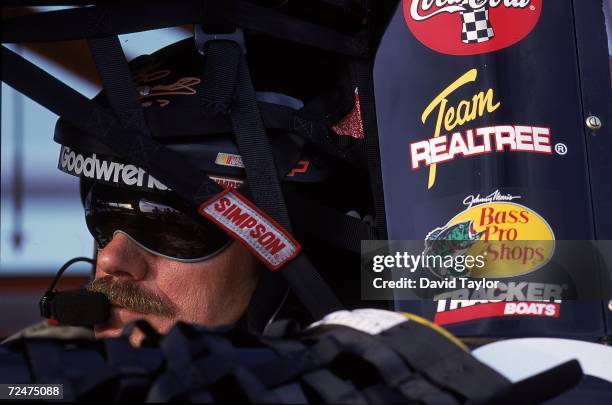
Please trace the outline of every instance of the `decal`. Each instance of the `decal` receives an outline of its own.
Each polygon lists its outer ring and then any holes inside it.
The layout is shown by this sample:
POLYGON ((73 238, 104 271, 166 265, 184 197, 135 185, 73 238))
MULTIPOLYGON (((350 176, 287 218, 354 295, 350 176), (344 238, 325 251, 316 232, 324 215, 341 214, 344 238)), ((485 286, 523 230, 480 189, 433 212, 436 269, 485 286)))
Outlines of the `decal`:
POLYGON ((244 182, 243 180, 236 178, 221 176, 208 175, 209 178, 224 188, 229 189, 236 189, 240 187, 244 182))
POLYGON ((149 107, 156 103, 160 107, 164 107, 170 104, 170 100, 159 97, 162 96, 168 96, 183 95, 192 96, 197 93, 196 87, 200 84, 201 79, 196 77, 181 77, 172 83, 151 85, 151 82, 160 80, 170 75, 171 71, 167 69, 162 69, 158 70, 150 70, 143 72, 137 74, 134 78, 137 89, 139 99, 143 107, 149 107))
POLYGON ((310 165, 310 161, 308 160, 299 160, 297 164, 299 165, 292 169, 291 170, 287 175, 287 177, 294 177, 296 174, 301 173, 305 173, 307 172, 310 165))
POLYGON ((121 162, 111 157, 94 153, 90 154, 86 153, 81 153, 66 146, 62 146, 60 152, 58 167, 61 171, 78 177, 81 176, 85 178, 112 184, 137 188, 145 191, 158 190, 165 191, 170 189, 149 174, 143 169, 134 165, 121 162))
POLYGON ((560 310, 560 302, 541 302, 533 301, 515 302, 493 301, 479 300, 481 301, 465 300, 438 300, 434 323, 441 325, 445 325, 485 318, 516 316, 520 316, 558 318, 560 310))
POLYGON ((350 136, 358 139, 362 139, 365 137, 362 118, 358 88, 355 88, 354 95, 354 106, 350 113, 332 127, 332 130, 338 135, 350 136))
POLYGON ((468 123, 498 110, 502 106, 492 88, 475 93, 470 99, 458 99, 452 95, 470 83, 475 82, 478 74, 477 69, 471 69, 441 91, 426 107, 420 117, 423 124, 430 122, 434 123, 434 134, 429 138, 409 143, 410 165, 412 172, 428 167, 429 173, 427 186, 430 190, 435 184, 438 164, 450 162, 460 157, 465 158, 486 154, 512 152, 543 154, 548 155, 553 154, 550 128, 528 125, 496 125, 476 128, 472 127, 458 129, 468 123))
POLYGON ((437 52, 452 55, 473 55, 491 52, 508 47, 522 40, 532 31, 539 21, 542 9, 542 0, 403 0, 404 17, 408 27, 417 40, 427 47, 437 52))
POLYGON ((458 276, 483 277, 512 277, 532 272, 544 266, 552 257, 555 247, 555 237, 552 229, 545 219, 532 209, 518 203, 506 201, 486 202, 498 199, 515 199, 521 197, 502 193, 498 189, 485 198, 478 196, 468 196, 462 202, 469 206, 451 219, 444 225, 429 232, 425 238, 424 255, 456 256, 460 255, 475 256, 484 255, 485 266, 475 266, 459 271, 443 266, 432 266, 428 269, 439 277, 458 276))
POLYGON ((205 202, 198 209, 199 214, 209 219, 240 241, 267 265, 271 270, 276 270, 297 256, 301 250, 301 246, 290 234, 247 199, 235 190, 227 189, 225 191, 205 202))
POLYGON ((240 155, 219 152, 214 162, 218 165, 234 167, 243 168, 245 167, 243 163, 242 159, 240 155))

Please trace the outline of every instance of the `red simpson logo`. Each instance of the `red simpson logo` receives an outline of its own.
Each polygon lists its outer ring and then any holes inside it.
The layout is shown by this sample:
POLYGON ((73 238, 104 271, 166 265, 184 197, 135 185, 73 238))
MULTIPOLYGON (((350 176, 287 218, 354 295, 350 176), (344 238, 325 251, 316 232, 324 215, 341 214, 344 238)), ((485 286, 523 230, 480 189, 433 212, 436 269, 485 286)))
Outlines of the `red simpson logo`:
POLYGON ((200 206, 199 213, 211 220, 243 242, 257 256, 272 270, 276 270, 299 254, 301 247, 287 232, 245 198, 231 188, 226 190, 200 206))
POLYGON ((531 32, 537 23, 541 14, 542 0, 403 0, 404 17, 409 28, 417 39, 426 46, 437 52, 454 55, 470 55, 486 53, 505 48, 519 42, 531 32))

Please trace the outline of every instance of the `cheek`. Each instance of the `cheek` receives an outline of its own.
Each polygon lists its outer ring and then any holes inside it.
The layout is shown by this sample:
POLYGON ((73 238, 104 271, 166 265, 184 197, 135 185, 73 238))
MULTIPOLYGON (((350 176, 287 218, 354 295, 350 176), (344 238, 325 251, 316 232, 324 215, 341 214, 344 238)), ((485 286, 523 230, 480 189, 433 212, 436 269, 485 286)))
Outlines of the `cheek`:
POLYGON ((157 289, 171 301, 175 307, 178 320, 212 326, 220 324, 235 322, 244 312, 257 281, 257 271, 255 259, 238 244, 233 244, 223 253, 209 260, 197 263, 182 263, 162 258, 156 267, 159 271, 155 275, 157 289))
POLYGON ((212 280, 208 280, 207 274, 205 270, 191 264, 179 263, 168 263, 159 273, 157 279, 157 286, 159 289, 175 307, 178 317, 182 319, 193 319, 195 313, 201 311, 206 304, 206 297, 210 295, 210 291, 212 280))

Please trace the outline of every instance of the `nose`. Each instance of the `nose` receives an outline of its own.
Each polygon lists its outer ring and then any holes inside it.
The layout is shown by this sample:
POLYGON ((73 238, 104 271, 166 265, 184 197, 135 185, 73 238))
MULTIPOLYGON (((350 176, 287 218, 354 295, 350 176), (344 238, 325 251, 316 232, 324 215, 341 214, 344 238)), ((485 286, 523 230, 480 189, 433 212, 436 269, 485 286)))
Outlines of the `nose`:
POLYGON ((136 281, 144 279, 147 274, 149 265, 146 251, 145 251, 126 234, 122 232, 116 232, 111 241, 102 249, 98 251, 96 266, 96 272, 98 277, 108 275, 119 278, 128 278, 132 281, 136 281))

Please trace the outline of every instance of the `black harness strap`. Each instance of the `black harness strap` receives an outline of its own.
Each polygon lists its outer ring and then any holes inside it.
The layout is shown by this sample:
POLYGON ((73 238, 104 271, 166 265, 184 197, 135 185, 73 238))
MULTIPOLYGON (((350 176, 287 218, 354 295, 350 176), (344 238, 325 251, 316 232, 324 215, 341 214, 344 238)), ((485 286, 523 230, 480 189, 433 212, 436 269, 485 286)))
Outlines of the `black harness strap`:
POLYGON ((278 387, 273 390, 274 393, 279 399, 283 404, 309 404, 303 391, 301 386, 296 382, 278 387))
POLYGON ((361 106, 361 112, 364 130, 366 137, 366 143, 367 159, 369 170, 376 215, 375 221, 378 232, 378 239, 387 239, 387 228, 385 210, 383 186, 380 157, 374 98, 372 83, 373 83, 371 70, 368 59, 360 59, 354 58, 351 64, 351 70, 358 88, 361 106))
MULTIPOLYGON (((176 1, 169 4, 147 4, 145 8, 141 4, 129 3, 117 3, 110 7, 93 6, 26 15, 3 20, 2 33, 2 43, 29 42, 46 42, 115 35, 196 23, 200 22, 202 14, 201 1, 176 1)), ((365 56, 367 49, 365 42, 354 37, 292 17, 276 11, 238 0, 218 0, 219 11, 223 18, 247 29, 336 53, 352 56, 365 56)))
POLYGON ((270 341, 264 342, 270 347, 279 354, 279 357, 270 361, 255 365, 250 368, 253 373, 259 376, 260 379, 266 386, 271 387, 284 384, 304 373, 316 369, 325 365, 332 361, 341 351, 340 346, 334 341, 328 338, 324 338, 309 346, 304 345, 301 341, 270 341))
POLYGON ((184 159, 182 155, 165 147, 138 131, 124 129, 113 115, 71 88, 15 53, 2 46, 3 72, 2 80, 15 89, 49 109, 77 128, 89 134, 113 150, 120 155, 129 155, 132 162, 142 167, 157 179, 165 184, 172 184, 172 190, 196 207, 219 192, 223 189, 205 176, 190 176, 189 173, 198 173, 196 169, 184 159))
POLYGON ((203 95, 206 99, 206 106, 213 106, 217 112, 222 105, 224 112, 231 112, 230 116, 239 150, 245 166, 247 181, 251 190, 255 204, 266 212, 277 222, 291 233, 291 225, 289 219, 275 166, 270 144, 260 116, 248 68, 241 49, 236 42, 225 40, 213 40, 206 43, 203 85, 203 95), (227 105, 232 101, 231 108, 227 105), (232 67, 236 70, 226 70, 232 67))
POLYGON ((24 339, 25 350, 31 369, 33 383, 50 383, 63 384, 63 394, 65 400, 77 400, 76 393, 71 381, 65 376, 62 360, 62 352, 60 343, 43 339, 24 339))
MULTIPOLYGON (((205 349, 202 340, 193 342, 186 337, 184 329, 185 325, 173 328, 162 340, 160 346, 166 360, 166 371, 156 379, 149 391, 147 401, 158 402, 170 401, 180 395, 185 394, 206 386, 216 381, 230 371, 229 363, 235 360, 233 353, 226 351, 219 353, 215 359, 217 363, 215 367, 201 367, 202 359, 197 359, 205 349)), ((210 360, 205 356, 204 361, 210 360)))
MULTIPOLYGON (((179 137, 195 135, 212 135, 231 132, 232 128, 230 117, 226 115, 203 115, 201 105, 181 107, 181 116, 184 117, 180 122, 169 116, 161 115, 150 109, 142 109, 147 126, 154 138, 166 138, 175 136, 179 137)), ((296 129, 294 117, 300 116, 300 111, 281 105, 258 101, 258 106, 266 129, 282 130, 287 133, 295 133, 308 140, 312 137, 323 140, 329 131, 322 121, 316 119, 300 120, 305 124, 301 127, 296 129), (301 131, 305 126, 309 126, 308 139, 301 131)), ((337 157, 344 158, 343 152, 331 148, 331 144, 322 144, 320 148, 337 157), (326 146, 330 150, 324 149, 326 146)))
POLYGON ((386 385, 382 384, 375 384, 369 386, 362 390, 362 393, 367 400, 369 404, 404 404, 408 403, 407 398, 403 397, 400 393, 394 390, 390 389, 386 385))
POLYGON ((271 9, 266 9, 245 1, 236 0, 232 1, 220 1, 222 16, 227 20, 239 26, 256 32, 260 32, 298 43, 339 54, 350 56, 367 56, 367 43, 360 37, 341 34, 333 30, 295 18, 271 9))
POLYGON ((232 124, 234 129, 239 150, 246 168, 247 181, 253 194, 256 205, 260 207, 285 228, 291 232, 291 225, 274 163, 272 149, 259 114, 254 91, 251 82, 250 74, 244 58, 240 58, 242 54, 237 46, 227 42, 228 49, 239 51, 225 56, 239 58, 238 73, 235 96, 231 114, 232 124))
POLYGON ((356 253, 361 253, 361 241, 366 240, 377 239, 377 234, 376 229, 365 222, 361 220, 341 213, 337 211, 311 201, 306 200, 290 192, 286 193, 287 198, 290 202, 289 207, 291 218, 296 229, 300 229, 312 236, 318 237, 321 240, 327 242, 330 246, 344 249, 356 253), (303 212, 308 212, 309 216, 305 217, 303 212))
POLYGON ((2 43, 27 42, 47 42, 109 36, 176 26, 195 22, 199 18, 200 6, 197 2, 176 1, 170 4, 157 4, 153 2, 146 5, 128 2, 122 3, 113 3, 113 7, 94 6, 74 8, 27 15, 4 19, 2 29, 2 43))
POLYGON ((151 382, 148 369, 141 364, 138 351, 130 343, 127 337, 122 337, 115 339, 105 339, 103 341, 106 351, 107 362, 110 367, 116 370, 120 376, 117 386, 115 401, 122 401, 137 400, 143 397, 148 390, 151 382))
POLYGON ((277 396, 262 383, 257 374, 253 374, 245 365, 237 349, 227 337, 218 333, 202 332, 195 331, 191 325, 181 324, 169 332, 163 339, 161 343, 161 348, 165 355, 167 370, 157 378, 150 391, 147 400, 156 402, 174 400, 181 397, 191 400, 203 400, 214 399, 214 391, 224 392, 224 398, 231 398, 242 394, 252 403, 279 403, 277 396), (228 389, 238 389, 240 393, 228 392, 228 389))
POLYGON ((98 38, 88 38, 88 43, 104 88, 107 99, 120 123, 125 129, 138 131, 150 138, 150 132, 147 126, 141 105, 137 97, 136 88, 133 80, 123 51, 117 36, 98 38))
POLYGON ((404 358, 407 363, 437 385, 443 387, 469 401, 478 403, 487 401, 502 390, 507 389, 511 383, 506 379, 488 367, 482 364, 468 352, 452 343, 448 339, 432 329, 414 322, 409 321, 396 326, 378 335, 382 342, 393 349, 404 358), (406 341, 406 336, 410 336, 410 345, 406 341), (435 350, 425 351, 424 346, 435 350))
MULTIPOLYGON (((260 115, 249 71, 244 54, 238 43, 225 39, 207 41, 203 49, 205 56, 203 83, 202 91, 207 97, 206 105, 218 106, 227 103, 227 94, 233 94, 230 115, 239 151, 245 166, 247 180, 254 202, 284 228, 291 232, 291 225, 274 160, 271 146, 260 115), (215 78, 224 78, 214 84, 214 91, 209 91, 209 87, 215 78), (220 70, 229 66, 235 66, 236 72, 220 70), (234 58, 237 62, 227 62, 228 58, 234 58), (224 97, 214 101, 215 96, 224 97)), ((318 319, 330 312, 341 309, 342 306, 329 287, 302 252, 297 258, 287 263, 283 269, 283 274, 304 305, 314 318, 318 319)), ((267 282, 260 283, 266 294, 279 294, 278 287, 280 283, 269 276, 267 282)), ((255 293, 254 299, 259 299, 262 289, 255 293)), ((217 107, 213 112, 220 111, 217 107)))
POLYGON ((340 404, 368 404, 366 399, 356 388, 350 381, 344 381, 328 370, 324 369, 320 369, 303 375, 301 379, 305 383, 319 395, 321 402, 325 403, 340 404))
POLYGON ((441 404, 458 404, 458 399, 426 380, 419 374, 419 370, 411 370, 408 364, 393 349, 379 343, 374 336, 346 327, 338 326, 323 333, 338 341, 344 349, 359 356, 376 368, 387 386, 391 387, 402 393, 405 399, 411 399, 419 402, 441 404))

